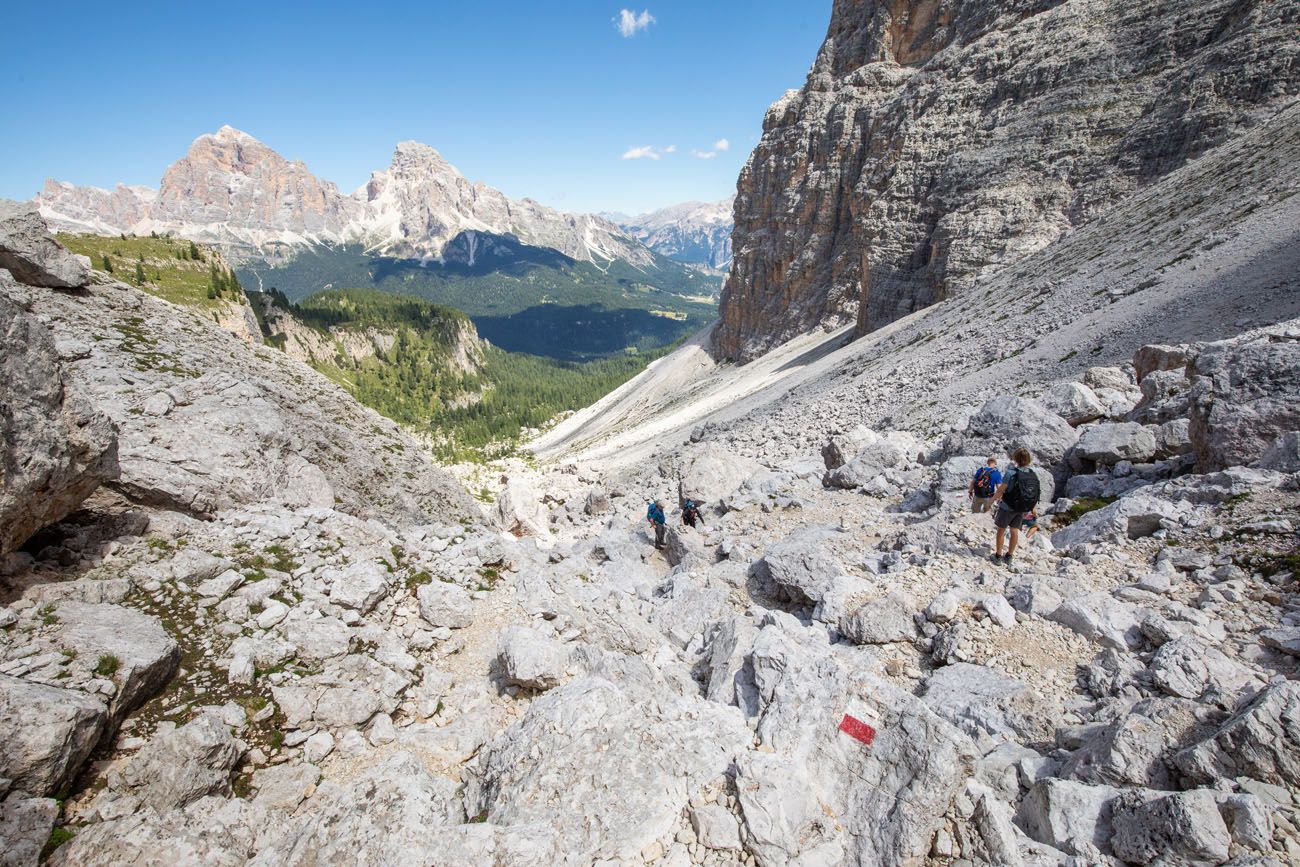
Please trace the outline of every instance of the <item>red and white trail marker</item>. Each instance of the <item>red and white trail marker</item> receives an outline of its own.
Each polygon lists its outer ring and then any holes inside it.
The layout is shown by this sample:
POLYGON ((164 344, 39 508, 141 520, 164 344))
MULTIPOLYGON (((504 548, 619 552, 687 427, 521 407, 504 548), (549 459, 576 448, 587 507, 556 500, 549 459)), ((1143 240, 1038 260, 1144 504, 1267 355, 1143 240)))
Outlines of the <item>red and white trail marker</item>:
POLYGON ((840 731, 869 747, 872 743, 876 735, 876 729, 865 721, 846 713, 843 717, 839 726, 840 731))

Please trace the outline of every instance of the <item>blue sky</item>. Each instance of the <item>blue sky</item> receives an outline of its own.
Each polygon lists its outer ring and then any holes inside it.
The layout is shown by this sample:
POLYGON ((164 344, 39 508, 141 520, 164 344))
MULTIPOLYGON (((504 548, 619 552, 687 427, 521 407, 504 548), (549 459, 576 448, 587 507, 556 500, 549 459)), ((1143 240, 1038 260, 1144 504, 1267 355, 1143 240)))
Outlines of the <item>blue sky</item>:
POLYGON ((118 181, 156 186, 165 167, 183 154, 193 138, 227 123, 246 131, 350 192, 387 164, 396 141, 413 138, 436 147, 468 177, 568 210, 638 212, 688 199, 711 200, 727 196, 759 134, 764 110, 788 88, 801 86, 829 21, 830 0, 647 0, 636 5, 570 0, 563 2, 479 2, 149 3, 125 2, 7 3, 0 71, 6 106, 0 118, 0 197, 30 198, 47 177, 108 188, 118 181), (627 158, 645 147, 660 158, 627 158))

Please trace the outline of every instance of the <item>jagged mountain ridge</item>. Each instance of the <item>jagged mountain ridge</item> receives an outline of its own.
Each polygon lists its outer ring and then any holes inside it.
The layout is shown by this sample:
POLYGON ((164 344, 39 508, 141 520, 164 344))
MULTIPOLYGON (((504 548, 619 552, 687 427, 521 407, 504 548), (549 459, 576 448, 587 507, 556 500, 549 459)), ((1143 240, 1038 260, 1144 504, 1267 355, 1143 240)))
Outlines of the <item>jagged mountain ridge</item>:
POLYGON ((639 243, 610 221, 592 215, 563 213, 528 199, 513 200, 483 182, 471 182, 430 146, 410 141, 398 143, 389 168, 374 172, 362 188, 351 194, 342 193, 334 183, 316 177, 301 160, 289 160, 247 133, 227 126, 197 138, 185 156, 165 170, 159 189, 120 185, 111 191, 48 180, 36 200, 42 215, 55 229, 115 234, 166 232, 229 248, 236 258, 283 258, 299 247, 320 243, 362 243, 374 254, 398 258, 437 259, 455 238, 483 235, 515 236, 523 244, 554 249, 575 260, 601 264, 619 260, 641 268, 654 267, 653 256, 639 243))
POLYGON ((679 261, 701 264, 717 270, 724 270, 729 267, 732 256, 731 238, 734 195, 721 201, 708 203, 688 202, 669 206, 634 217, 623 215, 609 215, 612 219, 651 250, 679 261))
POLYGON ((1300 90, 1295 5, 1251 2, 1038 2, 927 3, 836 0, 825 41, 802 89, 789 92, 772 106, 764 121, 764 134, 739 178, 732 264, 713 350, 721 357, 746 361, 810 329, 854 324, 857 336, 959 292, 1102 213, 1121 199, 1274 112, 1300 90))

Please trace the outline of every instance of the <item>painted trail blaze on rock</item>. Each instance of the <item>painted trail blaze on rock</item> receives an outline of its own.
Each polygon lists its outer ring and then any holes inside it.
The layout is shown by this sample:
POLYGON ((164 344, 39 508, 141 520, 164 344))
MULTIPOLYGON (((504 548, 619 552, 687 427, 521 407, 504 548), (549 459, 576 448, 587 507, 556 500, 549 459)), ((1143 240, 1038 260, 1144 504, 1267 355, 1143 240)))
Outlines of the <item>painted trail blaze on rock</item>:
POLYGON ((876 729, 865 722, 849 714, 845 714, 839 726, 839 730, 867 746, 871 746, 876 734, 876 729))

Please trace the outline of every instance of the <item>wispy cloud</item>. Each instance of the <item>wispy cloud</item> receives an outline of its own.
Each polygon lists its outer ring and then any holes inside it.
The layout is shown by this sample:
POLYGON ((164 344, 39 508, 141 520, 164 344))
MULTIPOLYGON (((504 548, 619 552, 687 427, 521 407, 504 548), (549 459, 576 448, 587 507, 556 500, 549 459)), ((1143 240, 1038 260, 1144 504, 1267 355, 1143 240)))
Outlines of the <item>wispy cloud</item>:
POLYGON ((648 10, 643 10, 638 14, 628 9, 622 9, 614 22, 622 36, 629 39, 638 32, 647 28, 657 20, 648 10))
POLYGON ((727 138, 722 138, 713 143, 712 150, 705 151, 693 148, 690 152, 693 157, 703 160, 710 160, 716 158, 720 152, 727 152, 730 148, 730 142, 727 138))
POLYGON ((623 160, 657 160, 663 156, 663 152, 658 148, 643 143, 641 147, 628 148, 623 154, 623 160))
POLYGON ((664 154, 671 154, 676 152, 677 146, 675 144, 667 146, 664 150, 664 154))

